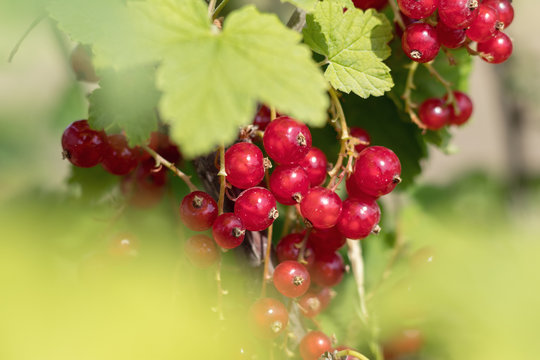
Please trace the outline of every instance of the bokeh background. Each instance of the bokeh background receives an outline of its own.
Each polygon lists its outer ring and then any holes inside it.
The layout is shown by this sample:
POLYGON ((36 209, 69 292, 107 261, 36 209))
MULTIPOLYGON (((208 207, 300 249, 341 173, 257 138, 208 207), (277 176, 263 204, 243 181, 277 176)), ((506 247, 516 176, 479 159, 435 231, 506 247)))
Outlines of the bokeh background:
MULTIPOLYGON (((159 211, 130 213, 111 225, 117 209, 105 206, 90 207, 68 180, 72 175, 68 163, 61 160, 60 137, 63 130, 72 121, 86 116, 86 95, 95 85, 77 82, 70 65, 70 55, 75 45, 58 32, 50 21, 42 21, 28 36, 10 64, 6 61, 11 50, 37 14, 11 0, 0 1, 0 358, 5 360, 96 359, 250 358, 246 353, 260 353, 267 345, 247 340, 249 331, 243 320, 250 301, 241 298, 228 308, 227 321, 219 322, 212 310, 216 305, 213 272, 201 273, 186 264, 182 256, 182 241, 188 235, 176 225, 173 202, 160 205, 159 211), (107 243, 119 233, 136 229, 141 246, 137 262, 117 263, 101 255, 107 243)), ((475 58, 469 89, 476 108, 471 123, 454 131, 450 155, 433 148, 415 185, 384 202, 390 221, 396 224, 392 240, 404 242, 403 254, 388 272, 385 266, 394 254, 383 236, 365 240, 367 288, 373 292, 368 304, 378 320, 380 337, 384 340, 400 329, 418 329, 422 335, 422 347, 409 359, 536 359, 540 353, 537 337, 540 321, 540 288, 536 282, 540 275, 540 81, 540 42, 535 40, 540 4, 533 0, 515 1, 516 18, 508 32, 514 40, 514 54, 508 62, 494 67, 475 58)), ((336 334, 341 343, 367 348, 356 312, 355 288, 350 276, 338 289, 336 302, 320 320, 326 331, 336 334)), ((251 278, 230 262, 225 262, 225 286, 234 294, 234 288, 244 288, 251 278)), ((292 9, 276 0, 257 1, 259 9, 277 12, 286 20, 292 9)), ((109 185, 100 177, 90 179, 86 186, 98 188, 109 185)), ((170 197, 178 203, 184 188, 179 184, 170 197)))

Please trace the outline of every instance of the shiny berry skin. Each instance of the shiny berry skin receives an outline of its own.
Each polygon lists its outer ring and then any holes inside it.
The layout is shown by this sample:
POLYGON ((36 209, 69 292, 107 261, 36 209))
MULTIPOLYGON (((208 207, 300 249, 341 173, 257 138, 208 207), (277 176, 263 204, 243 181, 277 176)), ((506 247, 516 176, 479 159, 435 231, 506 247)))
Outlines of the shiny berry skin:
POLYGON ((390 193, 401 180, 400 178, 401 170, 401 165, 399 160, 393 151, 385 147, 379 146, 372 146, 362 151, 358 157, 355 166, 353 177, 357 187, 360 191, 370 196, 377 197, 390 193))
POLYGON ((215 241, 219 246, 225 249, 230 249, 238 247, 243 242, 245 235, 245 228, 241 220, 233 213, 223 213, 216 218, 212 226, 212 234, 215 241))
POLYGON ((301 162, 300 160, 299 164, 306 172, 310 181, 310 186, 318 186, 324 183, 327 174, 327 170, 328 164, 326 155, 319 149, 313 146, 301 162))
POLYGON ((512 41, 507 35, 499 31, 495 36, 484 42, 478 43, 477 50, 482 53, 489 56, 489 59, 482 57, 483 60, 487 62, 496 64, 501 63, 507 60, 511 55, 513 50, 513 46, 512 41))
MULTIPOLYGON (((257 126, 259 130, 264 131, 268 125, 271 121, 271 112, 270 108, 265 105, 261 105, 257 113, 254 118, 253 122, 254 123, 252 124, 257 126)), ((276 114, 277 118, 281 115, 276 114)))
POLYGON ((110 173, 116 175, 126 175, 136 168, 138 161, 137 152, 128 146, 127 140, 123 134, 119 134, 108 135, 107 141, 108 145, 106 149, 102 163, 103 168, 110 173))
POLYGON ((313 229, 309 236, 309 243, 313 248, 316 254, 330 253, 334 252, 340 248, 345 244, 346 240, 344 236, 340 233, 336 226, 328 229, 313 229))
POLYGON ((359 153, 364 149, 368 147, 371 142, 371 139, 368 132, 365 130, 361 128, 357 127, 351 127, 350 130, 350 135, 355 138, 356 138, 361 141, 367 143, 367 145, 363 144, 359 144, 355 145, 355 151, 359 153))
POLYGON ((309 291, 301 297, 298 301, 298 305, 302 314, 306 317, 310 318, 314 317, 320 313, 322 308, 320 300, 316 293, 309 291))
POLYGON ((401 11, 407 16, 412 19, 422 19, 426 18, 430 16, 434 13, 437 8, 438 0, 398 0, 398 5, 401 11))
POLYGON ((310 183, 308 175, 302 167, 298 165, 279 165, 273 172, 270 177, 269 186, 270 184, 270 189, 278 202, 285 205, 293 205, 300 202, 308 191, 310 186, 310 183))
POLYGON ((202 268, 206 268, 212 265, 217 262, 220 256, 217 248, 215 245, 214 241, 207 236, 202 234, 198 234, 189 238, 184 245, 184 250, 187 257, 192 264, 198 267, 202 268))
POLYGON ((402 47, 406 55, 411 59, 417 62, 424 63, 431 61, 439 54, 440 46, 435 28, 430 25, 423 23, 414 23, 407 27, 402 37, 402 47))
POLYGON ((354 199, 348 199, 343 202, 342 212, 338 220, 337 227, 343 236, 350 239, 361 239, 367 237, 375 228, 380 220, 380 211, 379 207, 375 201, 367 202, 354 199))
POLYGON ((466 35, 470 40, 480 42, 487 40, 493 36, 494 36, 497 30, 498 14, 496 10, 492 7, 480 3, 478 16, 475 18, 470 26, 466 31, 466 35))
MULTIPOLYGON (((276 255, 279 262, 283 262, 289 260, 297 261, 301 250, 301 245, 304 238, 306 234, 298 233, 292 233, 282 238, 278 243, 276 247, 276 255)), ((304 254, 305 266, 309 269, 313 264, 315 260, 315 254, 313 249, 310 243, 308 242, 305 249, 304 254)))
POLYGON ((345 270, 345 266, 342 258, 339 253, 327 253, 323 254, 317 254, 315 262, 311 270, 312 281, 316 284, 322 287, 332 287, 340 283, 343 277, 345 270))
POLYGON ((254 231, 261 231, 267 229, 274 221, 278 216, 278 212, 276 206, 276 200, 272 193, 267 189, 260 187, 254 187, 242 192, 238 197, 235 203, 234 212, 241 220, 247 230, 254 231))
POLYGON ((225 167, 227 175, 227 181, 234 186, 241 189, 247 189, 257 185, 263 180, 265 173, 264 160, 262 151, 257 146, 246 142, 235 144, 228 149, 225 154, 225 167))
POLYGON ((370 8, 373 8, 377 10, 381 10, 382 9, 388 5, 388 0, 353 0, 353 3, 355 7, 363 10, 366 10, 370 8))
POLYGON ((273 276, 274 287, 283 295, 287 297, 294 298, 301 296, 306 293, 309 288, 311 282, 309 273, 305 266, 296 261, 284 261, 276 266, 273 276))
POLYGON ((319 186, 310 189, 300 204, 300 209, 303 217, 308 220, 312 224, 314 228, 321 229, 327 229, 333 227, 336 223, 341 211, 342 202, 338 195, 333 191, 319 186))
POLYGON ((512 4, 511 6, 511 1, 507 0, 486 0, 481 4, 491 6, 497 10, 498 14, 498 19, 504 26, 505 29, 512 23, 514 16, 514 10, 512 4))
POLYGON ((445 126, 448 122, 450 117, 450 110, 442 99, 436 98, 431 98, 424 101, 421 105, 419 109, 419 117, 421 121, 428 129, 433 130, 438 130, 445 126))
POLYGON ((311 331, 304 336, 301 341, 299 347, 301 356, 303 360, 318 360, 322 354, 326 352, 331 351, 332 347, 332 343, 330 338, 320 331, 311 331))
POLYGON ((102 161, 106 148, 106 140, 103 133, 90 129, 87 120, 80 120, 74 122, 67 127, 63 133, 61 142, 63 150, 63 154, 73 165, 84 168, 92 167, 98 164, 102 161))
POLYGON ((312 145, 312 139, 311 134, 307 126, 287 116, 283 116, 276 119, 269 124, 264 132, 263 141, 264 147, 268 155, 279 164, 297 164, 304 158, 309 151, 312 145))
POLYGON ((373 201, 377 199, 378 197, 371 196, 364 193, 359 189, 353 177, 352 177, 346 180, 346 187, 347 193, 351 199, 352 198, 353 198, 365 201, 373 201))
MULTIPOLYGON (((454 96, 456 100, 459 109, 459 113, 460 114, 456 115, 453 105, 449 105, 450 113, 449 124, 456 125, 462 125, 468 121, 472 114, 473 110, 473 104, 471 100, 468 95, 459 91, 454 91, 454 96)), ((444 99, 446 101, 447 97, 446 95, 444 99)))
POLYGON ((200 191, 194 191, 185 196, 182 201, 180 207, 180 217, 185 226, 194 231, 203 231, 211 228, 218 214, 217 203, 211 196, 204 192, 200 191))
POLYGON ((451 49, 455 49, 463 46, 466 40, 466 29, 453 29, 446 26, 443 22, 439 21, 436 27, 437 37, 442 46, 451 49))
POLYGON ((286 329, 288 322, 288 318, 289 318, 287 310, 284 304, 277 300, 272 298, 261 298, 252 305, 250 309, 250 314, 251 322, 257 335, 264 338, 275 338, 286 329))
POLYGON ((455 29, 464 29, 470 26, 478 13, 478 0, 439 0, 438 10, 438 14, 440 18, 440 21, 444 22, 448 27, 455 29))

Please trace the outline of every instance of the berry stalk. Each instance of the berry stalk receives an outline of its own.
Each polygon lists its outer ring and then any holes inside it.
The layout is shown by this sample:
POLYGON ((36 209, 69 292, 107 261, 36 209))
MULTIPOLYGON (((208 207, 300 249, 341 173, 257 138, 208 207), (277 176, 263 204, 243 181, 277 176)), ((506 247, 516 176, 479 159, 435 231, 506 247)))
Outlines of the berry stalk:
POLYGON ((155 160, 157 166, 162 165, 166 167, 172 171, 185 182, 188 187, 191 191, 198 191, 198 188, 191 182, 190 177, 177 168, 174 164, 168 161, 151 148, 145 145, 142 145, 143 149, 151 155, 155 160))

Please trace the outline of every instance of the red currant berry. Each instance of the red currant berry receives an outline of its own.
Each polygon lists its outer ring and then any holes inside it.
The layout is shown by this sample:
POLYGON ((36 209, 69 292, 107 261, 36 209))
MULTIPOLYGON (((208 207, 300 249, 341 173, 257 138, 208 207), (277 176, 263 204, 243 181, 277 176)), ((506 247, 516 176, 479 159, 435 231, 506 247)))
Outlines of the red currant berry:
POLYGON ((121 258, 131 258, 137 256, 138 250, 138 242, 136 238, 133 234, 125 233, 121 234, 118 234, 112 238, 110 242, 107 250, 108 254, 114 257, 121 258))
POLYGON ((312 224, 314 228, 321 229, 327 229, 333 227, 336 223, 341 211, 342 202, 338 195, 333 191, 319 186, 310 189, 300 204, 300 209, 303 217, 308 220, 312 224))
POLYGON ((180 206, 180 217, 184 224, 190 229, 194 231, 203 231, 211 228, 218 213, 217 204, 213 198, 205 192, 199 191, 194 191, 184 197, 180 206))
POLYGON ((377 230, 378 232, 378 223, 380 220, 380 211, 379 207, 375 201, 366 202, 355 199, 348 199, 343 202, 343 207, 342 212, 338 220, 337 227, 343 236, 350 239, 361 239, 366 237, 371 234, 372 231, 377 230))
POLYGON ((225 165, 227 176, 227 181, 234 186, 241 189, 247 189, 257 185, 263 180, 265 173, 264 160, 262 152, 257 146, 246 142, 238 143, 230 147, 225 154, 225 165))
POLYGON ((184 249, 187 257, 193 265, 202 268, 206 268, 217 262, 219 258, 219 253, 216 247, 214 242, 207 235, 198 234, 189 238, 184 245, 184 249))
POLYGON ((127 140, 123 134, 119 134, 108 135, 107 142, 108 144, 102 163, 103 168, 110 173, 116 175, 126 175, 136 168, 138 161, 137 152, 128 146, 127 140))
POLYGON ((497 30, 498 14, 496 10, 492 7, 480 3, 478 16, 475 18, 470 26, 466 31, 466 35, 470 40, 480 42, 487 40, 493 36, 494 36, 497 30))
POLYGON ((322 287, 317 293, 317 295, 320 301, 321 305, 321 312, 325 310, 329 305, 332 300, 336 295, 335 291, 328 287, 322 287))
POLYGON ((326 156, 321 150, 313 146, 301 162, 298 164, 306 171, 310 181, 310 186, 318 186, 325 182, 326 177, 328 164, 326 156))
POLYGON ((372 146, 362 151, 357 159, 353 175, 356 185, 361 192, 372 197, 378 197, 390 193, 401 180, 400 176, 401 172, 401 165, 399 160, 393 151, 385 147, 379 146, 372 146))
POLYGON ((433 130, 438 130, 445 126, 448 122, 450 117, 450 110, 442 99, 436 98, 431 98, 424 101, 421 105, 419 109, 419 117, 422 122, 428 129, 433 130))
MULTIPOLYGON (((168 135, 158 132, 153 132, 151 135, 150 141, 148 146, 168 161, 174 164, 179 163, 182 159, 182 155, 179 150, 177 146, 173 143, 168 135)), ((148 159, 150 156, 148 153, 148 159)))
MULTIPOLYGON (((288 260, 297 261, 299 257, 303 240, 304 240, 305 234, 299 233, 292 233, 282 238, 278 243, 276 247, 276 255, 279 262, 283 262, 288 260)), ((309 269, 313 264, 315 260, 315 254, 313 249, 311 245, 307 242, 304 253, 305 266, 309 269)))
POLYGON ((343 277, 345 270, 345 266, 342 257, 337 253, 327 253, 323 254, 317 254, 314 264, 311 271, 312 278, 314 283, 322 287, 332 287, 340 283, 343 277))
POLYGON ((316 254, 321 254, 330 252, 334 252, 339 249, 345 244, 346 240, 344 236, 340 233, 336 226, 328 229, 313 229, 309 236, 309 243, 313 248, 316 254))
POLYGON ((437 7, 438 0, 398 0, 398 5, 400 9, 404 14, 410 18, 415 19, 423 19, 428 17, 432 15, 435 11, 437 7))
POLYGON ((352 177, 346 180, 346 187, 347 193, 351 199, 352 198, 353 198, 365 201, 373 201, 377 200, 377 197, 374 197, 363 193, 358 187, 355 182, 353 177, 352 177))
POLYGON ((438 39, 436 30, 430 25, 423 23, 414 23, 407 27, 402 37, 402 47, 407 56, 411 59, 417 62, 424 63, 431 61, 438 55, 440 48, 440 43, 438 39))
POLYGON ((215 242, 221 247, 225 249, 230 249, 238 247, 243 242, 245 235, 245 228, 241 220, 233 213, 225 213, 218 216, 215 220, 212 226, 212 232, 215 242))
MULTIPOLYGON (((458 91, 454 91, 454 96, 456 100, 459 110, 459 114, 456 114, 454 107, 451 105, 449 106, 450 114, 449 123, 453 125, 461 125, 467 122, 471 116, 473 111, 473 104, 470 98, 464 93, 458 91)), ((445 96, 444 100, 447 101, 447 96, 445 96)))
POLYGON ((481 53, 487 56, 487 58, 483 57, 481 58, 485 61, 496 64, 501 63, 507 60, 511 55, 513 50, 513 46, 512 41, 507 35, 499 31, 495 36, 484 42, 478 43, 477 50, 481 53))
POLYGON ((267 229, 279 215, 276 206, 276 202, 275 198, 269 190, 261 187, 253 187, 241 193, 238 197, 235 203, 234 212, 241 220, 247 230, 254 231, 261 231, 267 229))
POLYGON ((453 29, 444 24, 443 22, 439 21, 436 27, 437 33, 437 37, 440 43, 444 46, 450 49, 455 49, 461 47, 465 43, 466 39, 466 29, 453 29))
MULTIPOLYGON (((511 6, 511 1, 507 0, 484 0, 483 4, 491 6, 497 10, 498 14, 498 20, 502 23, 504 28, 508 27, 512 23, 514 16, 514 10, 512 4, 511 6)), ((502 29, 499 25, 499 30, 503 30, 502 29)))
POLYGON ((298 300, 298 304, 301 312, 305 317, 311 318, 317 316, 321 311, 321 302, 317 294, 311 292, 307 292, 298 300))
POLYGON ((438 13, 441 21, 445 23, 449 27, 455 29, 464 29, 469 27, 478 14, 479 0, 439 0, 438 13))
MULTIPOLYGON (((271 112, 270 108, 265 105, 261 105, 257 113, 254 118, 253 125, 257 126, 259 130, 264 131, 268 125, 271 121, 271 112)), ((279 117, 280 115, 276 113, 276 117, 279 117)))
POLYGON ((371 141, 371 139, 369 133, 365 130, 361 128, 357 127, 351 127, 350 130, 350 135, 355 138, 364 143, 362 143, 355 145, 355 151, 359 153, 370 145, 371 141))
POLYGON ((397 360, 418 353, 422 348, 424 340, 421 332, 415 329, 406 329, 400 333, 396 334, 383 345, 384 358, 390 360, 397 360))
POLYGON ((301 296, 306 293, 310 285, 310 275, 305 266, 295 261, 286 261, 277 265, 274 271, 273 280, 275 288, 283 295, 287 297, 293 298, 301 296))
POLYGON ((388 5, 388 0, 353 0, 353 3, 355 7, 363 10, 366 10, 370 8, 373 8, 377 10, 381 10, 388 5))
POLYGON ((303 360, 319 360, 322 354, 326 352, 331 351, 332 345, 330 338, 320 331, 311 331, 304 336, 300 343, 300 353, 303 360))
POLYGON ((266 151, 271 158, 280 164, 297 164, 304 158, 311 148, 312 142, 311 134, 307 126, 292 119, 286 116, 282 116, 271 122, 266 129, 263 138, 263 143, 266 151))
POLYGON ((275 338, 286 329, 288 322, 288 313, 286 307, 278 300, 271 298, 261 298, 252 305, 250 311, 250 315, 255 331, 260 337, 267 338, 275 338))
POLYGON ((279 203, 286 205, 293 205, 300 202, 308 191, 310 186, 310 183, 308 175, 302 167, 298 165, 280 165, 275 169, 270 177, 269 186, 270 184, 270 189, 279 203))
POLYGON ((74 122, 68 126, 64 132, 61 140, 64 157, 70 161, 75 166, 86 168, 92 167, 98 164, 102 161, 106 148, 106 140, 103 133, 90 129, 87 120, 80 120, 74 122))

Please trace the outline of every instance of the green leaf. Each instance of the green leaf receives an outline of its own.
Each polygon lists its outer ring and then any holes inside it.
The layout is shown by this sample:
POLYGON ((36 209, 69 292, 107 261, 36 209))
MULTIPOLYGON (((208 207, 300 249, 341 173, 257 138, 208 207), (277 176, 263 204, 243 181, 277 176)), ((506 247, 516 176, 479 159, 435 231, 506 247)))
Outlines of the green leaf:
POLYGON ((281 2, 287 2, 292 4, 297 7, 302 9, 308 12, 311 12, 315 7, 315 6, 318 2, 318 0, 281 0, 281 2))
POLYGON ((312 59, 310 50, 300 43, 301 36, 283 25, 276 16, 261 14, 251 5, 233 12, 227 17, 221 30, 209 22, 206 5, 200 0, 185 0, 181 1, 157 0, 132 3, 133 8, 145 15, 153 27, 151 32, 153 48, 161 54, 162 62, 157 74, 158 87, 163 93, 159 108, 163 118, 171 124, 171 137, 181 145, 184 154, 191 157, 210 151, 218 144, 231 142, 237 137, 238 127, 250 123, 258 101, 273 105, 281 111, 309 124, 319 126, 325 124, 328 101, 326 93, 327 83, 312 59))
POLYGON ((328 65, 324 75, 334 88, 346 93, 352 92, 364 98, 371 96, 380 96, 391 89, 394 85, 390 72, 390 68, 382 61, 390 56, 390 48, 387 44, 392 38, 392 28, 386 16, 371 9, 364 12, 356 8, 348 1, 325 0, 318 3, 313 14, 307 16, 307 25, 304 29, 304 40, 316 52, 328 58, 328 65), (343 6, 348 2, 348 10, 343 13, 343 6))
POLYGON ((147 66, 118 71, 110 70, 101 72, 100 89, 95 90, 90 96, 89 124, 96 129, 116 130, 121 129, 125 132, 131 146, 142 144, 147 141, 151 132, 157 129, 156 109, 160 95, 155 86, 155 71, 153 67, 147 66))

